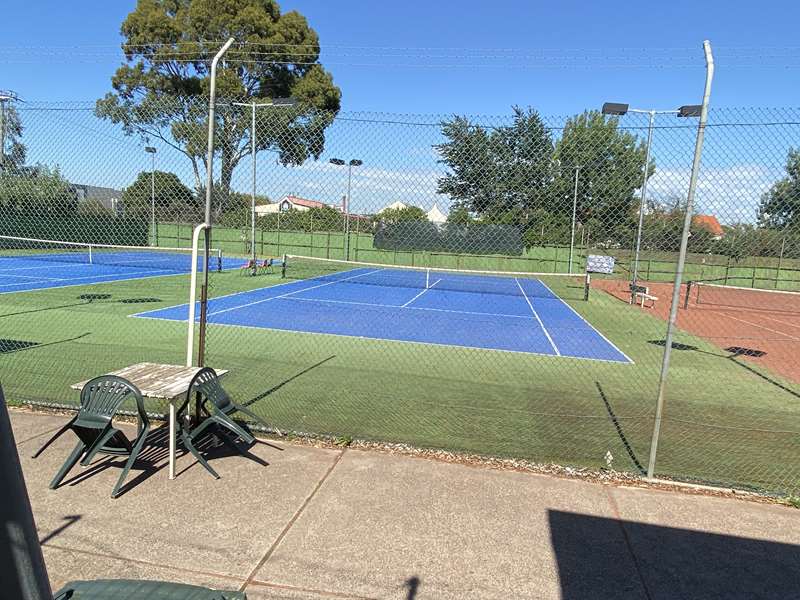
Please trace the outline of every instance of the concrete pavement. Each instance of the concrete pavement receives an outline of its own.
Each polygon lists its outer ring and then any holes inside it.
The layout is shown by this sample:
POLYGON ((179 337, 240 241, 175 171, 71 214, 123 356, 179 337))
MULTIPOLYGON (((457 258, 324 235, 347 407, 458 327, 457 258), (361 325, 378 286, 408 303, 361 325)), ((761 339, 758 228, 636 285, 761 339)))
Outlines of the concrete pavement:
POLYGON ((164 431, 153 433, 155 445, 131 473, 125 493, 115 501, 109 496, 122 462, 103 458, 85 469, 76 468, 57 491, 46 486, 75 441, 67 434, 34 462, 30 456, 67 418, 14 410, 10 414, 53 589, 71 579, 117 577, 164 579, 228 589, 245 589, 250 599, 320 600, 326 598, 446 599, 477 598, 759 598, 800 597, 800 510, 739 500, 616 486, 359 450, 332 450, 278 442, 254 446, 250 460, 212 449, 213 463, 223 478, 214 481, 189 455, 179 458, 177 480, 167 480, 164 431))

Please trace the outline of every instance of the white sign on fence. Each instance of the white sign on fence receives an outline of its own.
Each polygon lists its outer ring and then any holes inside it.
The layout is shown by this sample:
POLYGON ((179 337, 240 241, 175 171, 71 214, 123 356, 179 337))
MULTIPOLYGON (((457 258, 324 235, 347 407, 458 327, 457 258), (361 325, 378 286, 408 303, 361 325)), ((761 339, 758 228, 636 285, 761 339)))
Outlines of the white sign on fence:
POLYGON ((589 255, 587 259, 586 268, 587 272, 601 273, 606 274, 612 274, 615 266, 615 258, 611 256, 597 255, 589 255))

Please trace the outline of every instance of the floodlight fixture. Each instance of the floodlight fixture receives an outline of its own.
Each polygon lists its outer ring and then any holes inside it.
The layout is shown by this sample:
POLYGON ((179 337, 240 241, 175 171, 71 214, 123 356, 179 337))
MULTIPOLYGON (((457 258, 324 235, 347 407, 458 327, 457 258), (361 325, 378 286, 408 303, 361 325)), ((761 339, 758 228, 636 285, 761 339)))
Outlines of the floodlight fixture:
POLYGON ((677 115, 679 117, 700 117, 702 110, 702 105, 685 105, 678 108, 677 115))
POLYGON ((602 105, 602 114, 607 115, 621 116, 626 114, 630 105, 622 103, 607 102, 602 105))

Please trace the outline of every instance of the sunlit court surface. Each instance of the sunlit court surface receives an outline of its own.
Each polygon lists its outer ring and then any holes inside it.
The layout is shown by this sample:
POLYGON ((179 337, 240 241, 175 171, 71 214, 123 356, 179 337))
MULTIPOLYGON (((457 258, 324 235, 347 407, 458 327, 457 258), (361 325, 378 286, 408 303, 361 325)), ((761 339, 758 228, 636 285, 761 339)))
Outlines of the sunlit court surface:
MULTIPOLYGON (((145 248, 46 240, 26 240, 9 236, 0 237, 0 260, 0 294, 104 283, 183 274, 191 272, 192 258, 191 249, 169 248, 145 248)), ((240 261, 227 259, 223 261, 220 251, 213 250, 209 264, 215 270, 237 266, 240 261)), ((197 258, 197 268, 202 271, 204 261, 202 257, 197 258)))
MULTIPOLYGON (((333 267, 329 272, 271 286, 214 298, 208 304, 209 324, 272 329, 496 350, 627 363, 629 359, 552 289, 548 282, 573 297, 583 300, 586 276, 483 274, 466 274, 433 269, 405 269, 374 265, 352 266, 346 263, 293 257, 285 268, 288 274, 317 272, 333 267)), ((185 321, 188 317, 188 304, 136 314, 140 317, 185 321)))

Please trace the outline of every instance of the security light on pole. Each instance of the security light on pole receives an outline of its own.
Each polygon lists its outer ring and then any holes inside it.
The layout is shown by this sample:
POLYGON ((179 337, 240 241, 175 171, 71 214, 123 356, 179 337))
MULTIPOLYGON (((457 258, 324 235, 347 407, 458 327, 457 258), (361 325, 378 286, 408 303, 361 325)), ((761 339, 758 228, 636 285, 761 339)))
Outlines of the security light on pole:
POLYGON ((349 260, 349 250, 350 242, 349 238, 350 226, 350 208, 351 190, 352 168, 363 165, 363 161, 359 159, 352 159, 347 162, 345 160, 337 158, 331 158, 329 162, 334 165, 339 166, 348 165, 348 176, 347 191, 343 208, 345 217, 344 230, 344 254, 345 260, 349 260))
POLYGON ((257 262, 256 239, 256 178, 257 168, 256 164, 257 148, 256 137, 257 139, 256 126, 256 109, 260 107, 273 106, 287 107, 296 105, 296 100, 290 97, 288 98, 277 98, 265 103, 232 103, 236 106, 247 106, 251 107, 251 145, 252 167, 251 211, 251 252, 252 270, 251 275, 256 276, 258 271, 257 262))
POLYGON ((700 117, 702 105, 685 105, 673 110, 631 109, 626 103, 605 102, 602 107, 602 114, 612 116, 623 116, 629 112, 634 113, 645 114, 649 115, 648 128, 648 134, 646 146, 646 152, 641 189, 641 194, 634 259, 630 288, 630 304, 635 303, 639 269, 641 242, 644 215, 646 204, 647 185, 649 177, 649 167, 655 118, 656 114, 671 114, 681 117, 700 117))

